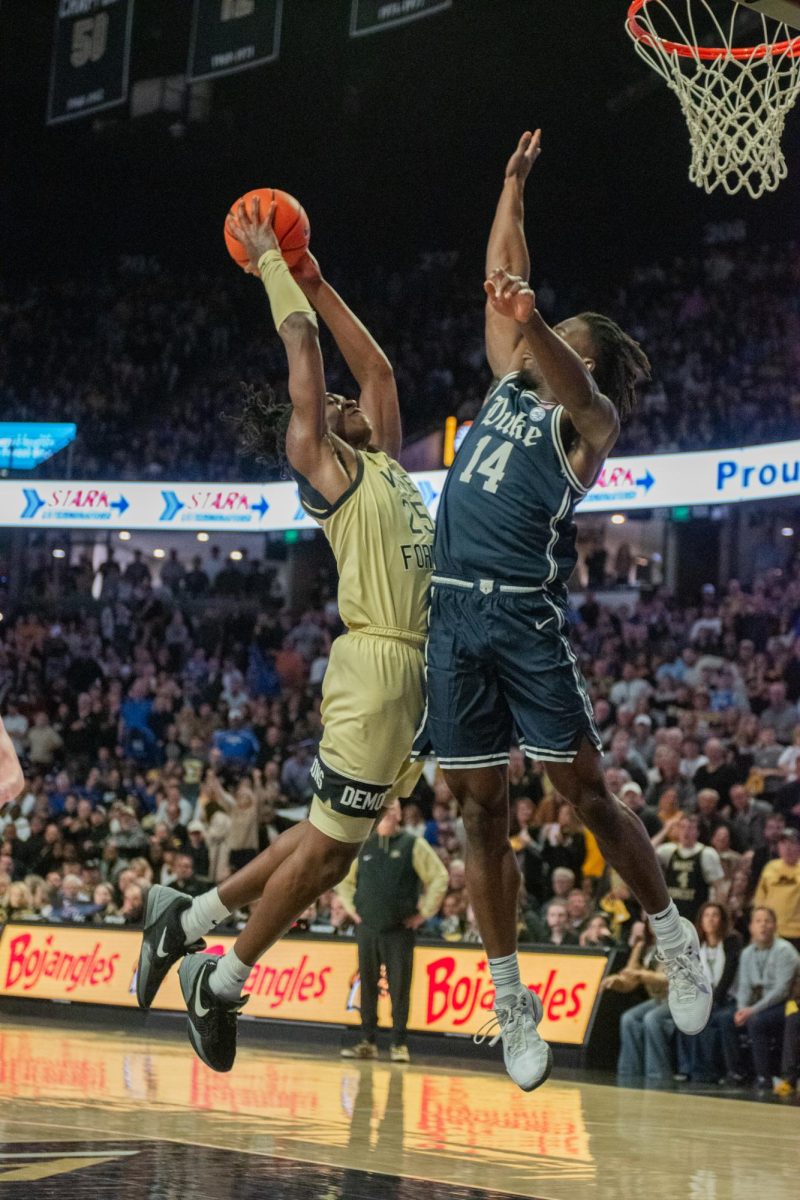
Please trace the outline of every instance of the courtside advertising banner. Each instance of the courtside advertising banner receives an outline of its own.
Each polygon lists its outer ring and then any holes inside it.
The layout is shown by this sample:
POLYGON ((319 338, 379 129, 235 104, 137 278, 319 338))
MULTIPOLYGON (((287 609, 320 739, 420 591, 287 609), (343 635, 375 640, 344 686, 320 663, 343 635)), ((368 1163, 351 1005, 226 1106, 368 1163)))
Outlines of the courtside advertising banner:
MULTIPOLYGON (((9 924, 0 937, 0 996, 136 1007, 135 976, 141 933, 120 928, 9 924)), ((250 997, 245 1012, 250 1017, 341 1025, 359 1025, 360 986, 357 948, 353 939, 286 938, 278 942, 253 969, 244 990, 250 997)), ((494 991, 483 951, 445 944, 415 948, 409 1027, 412 1031, 473 1035, 492 1018, 494 991)), ((608 960, 601 954, 522 951, 520 955, 522 979, 543 1000, 544 1016, 540 1027, 547 1040, 580 1046, 585 1040, 608 960)), ((164 982, 154 1007, 174 1011, 185 1010, 175 969, 164 982)), ((209 953, 225 953, 233 944, 234 938, 209 937, 209 953)), ((380 1007, 381 1025, 391 1024, 388 992, 383 986, 380 1007)))
MULTIPOLYGON (((302 509, 296 483, 137 482, 30 480, 0 481, 0 527, 123 530, 127 529, 196 532, 262 533, 317 528, 316 524, 302 509)), ((684 506, 708 506, 800 496, 800 440, 780 443, 698 452, 607 459, 594 487, 577 507, 578 512, 623 512, 684 506)), ((447 472, 438 470, 411 474, 431 515, 435 518, 447 472)), ((460 470, 458 457, 451 470, 460 470)))
POLYGON ((401 25, 452 7, 452 0, 352 0, 350 26, 350 37, 363 36, 401 25))
POLYGON ((50 83, 47 112, 47 124, 53 124, 80 117, 122 103, 127 99, 134 0, 57 0, 50 83))
POLYGON ((279 53, 283 0, 194 0, 191 37, 187 73, 190 80, 199 80, 231 74, 267 63, 276 59, 279 53))

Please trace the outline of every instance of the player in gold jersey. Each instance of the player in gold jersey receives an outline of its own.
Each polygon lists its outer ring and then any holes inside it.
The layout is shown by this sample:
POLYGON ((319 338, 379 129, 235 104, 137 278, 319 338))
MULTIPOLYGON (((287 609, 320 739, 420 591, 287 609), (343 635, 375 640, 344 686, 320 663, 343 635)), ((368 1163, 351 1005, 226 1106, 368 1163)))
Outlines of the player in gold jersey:
MULTIPOLYGON (((424 704, 424 654, 434 526, 416 486, 394 458, 401 445, 401 425, 394 376, 388 360, 360 322, 323 278, 313 257, 307 254, 293 280, 272 230, 273 208, 263 220, 256 203, 249 213, 242 204, 229 228, 249 252, 251 272, 261 276, 288 359, 291 411, 285 451, 305 508, 321 525, 333 549, 339 571, 339 609, 348 631, 334 642, 323 687, 323 738, 311 773, 316 787, 309 818, 282 835, 274 844, 218 888, 193 901, 158 885, 149 892, 137 982, 139 1004, 148 1008, 171 965, 183 957, 179 975, 189 1014, 189 1038, 198 1055, 214 1070, 230 1070, 236 1053, 236 1017, 246 999, 241 993, 254 964, 316 897, 342 879, 388 799, 409 794, 421 770, 408 760, 424 704), (327 324, 361 389, 359 402, 326 393, 315 309, 327 324), (223 958, 186 953, 202 946, 200 939, 235 909, 258 901, 234 946, 223 958)), ((251 403, 247 425, 250 446, 269 439, 262 408, 251 403)))

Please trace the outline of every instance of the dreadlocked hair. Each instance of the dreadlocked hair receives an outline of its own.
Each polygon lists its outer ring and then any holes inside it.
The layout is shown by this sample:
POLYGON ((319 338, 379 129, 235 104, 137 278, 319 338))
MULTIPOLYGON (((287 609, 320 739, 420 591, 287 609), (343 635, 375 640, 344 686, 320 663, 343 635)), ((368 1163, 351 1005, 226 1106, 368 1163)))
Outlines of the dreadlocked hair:
POLYGON ((594 378, 600 391, 610 399, 617 409, 621 420, 625 420, 636 407, 636 386, 639 381, 651 379, 651 365, 647 356, 638 343, 626 333, 612 319, 594 312, 584 312, 579 317, 588 327, 594 344, 596 359, 594 378))
POLYGON ((242 453, 258 462, 285 472, 288 465, 285 448, 287 431, 292 408, 290 403, 279 401, 273 389, 268 385, 260 390, 251 384, 242 383, 243 402, 238 413, 227 414, 227 418, 237 431, 239 445, 242 453))

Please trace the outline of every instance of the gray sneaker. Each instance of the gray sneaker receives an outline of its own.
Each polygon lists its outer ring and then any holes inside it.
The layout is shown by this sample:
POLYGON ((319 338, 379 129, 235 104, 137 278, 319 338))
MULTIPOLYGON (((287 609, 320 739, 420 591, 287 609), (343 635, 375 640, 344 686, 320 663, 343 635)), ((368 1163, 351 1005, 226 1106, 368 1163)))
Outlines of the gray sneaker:
MULTIPOLYGON (((488 1045, 493 1046, 502 1039, 505 1065, 509 1076, 523 1090, 530 1093, 546 1081, 552 1071, 553 1061, 552 1051, 539 1033, 537 1027, 543 1016, 543 1007, 540 998, 522 984, 517 994, 512 997, 495 1003, 495 1017, 490 1023, 499 1025, 499 1030, 491 1039, 488 1045)), ((488 1035, 488 1031, 475 1036, 474 1041, 479 1045, 488 1035)))
POLYGON ((713 1003, 713 989, 703 970, 699 953, 699 936, 694 926, 687 918, 680 918, 686 934, 685 950, 678 954, 659 954, 669 981, 668 1002, 671 1016, 677 1028, 686 1035, 695 1035, 701 1032, 708 1023, 713 1003))
POLYGON ((204 949, 206 943, 201 939, 187 947, 180 916, 192 903, 191 898, 163 885, 154 885, 149 889, 145 911, 143 936, 136 976, 136 994, 140 1008, 149 1010, 164 979, 173 965, 188 953, 204 949))
POLYGON ((243 996, 232 1002, 219 998, 210 988, 210 979, 220 960, 219 956, 207 955, 194 955, 183 960, 179 972, 181 989, 188 1012, 188 1037, 193 1048, 203 1062, 216 1072, 229 1072, 234 1064, 237 1045, 237 1018, 250 996, 243 996))

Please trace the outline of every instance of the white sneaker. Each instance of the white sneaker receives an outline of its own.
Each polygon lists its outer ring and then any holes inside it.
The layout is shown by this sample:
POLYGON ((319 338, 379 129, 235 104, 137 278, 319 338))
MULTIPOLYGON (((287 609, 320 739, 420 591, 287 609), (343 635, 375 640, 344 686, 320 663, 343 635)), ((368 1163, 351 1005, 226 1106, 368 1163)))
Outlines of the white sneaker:
MULTIPOLYGON (((537 1027, 543 1016, 543 1006, 538 996, 522 985, 517 995, 497 1002, 494 1009, 495 1015, 489 1025, 499 1025, 499 1030, 488 1044, 493 1047, 502 1038, 505 1067, 512 1080, 524 1091, 530 1092, 545 1082, 551 1073, 553 1062, 552 1050, 539 1033, 537 1027)), ((488 1035, 488 1031, 477 1034, 473 1040, 478 1044, 482 1043, 488 1035)))
POLYGON ((659 954, 669 981, 668 1000, 671 1016, 677 1028, 686 1035, 696 1035, 704 1029, 709 1020, 713 1001, 712 987, 702 968, 699 953, 699 939, 696 929, 686 917, 681 919, 687 938, 685 949, 677 954, 659 954))

